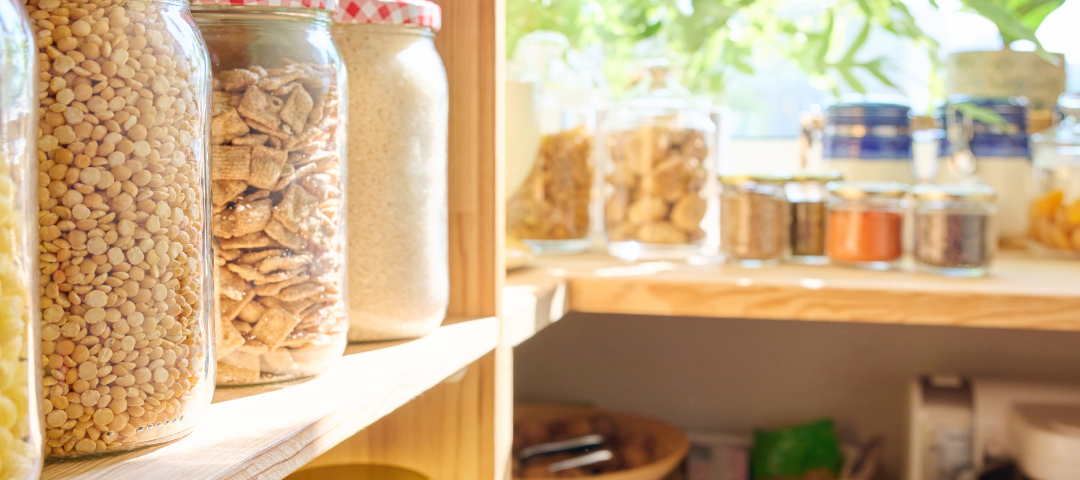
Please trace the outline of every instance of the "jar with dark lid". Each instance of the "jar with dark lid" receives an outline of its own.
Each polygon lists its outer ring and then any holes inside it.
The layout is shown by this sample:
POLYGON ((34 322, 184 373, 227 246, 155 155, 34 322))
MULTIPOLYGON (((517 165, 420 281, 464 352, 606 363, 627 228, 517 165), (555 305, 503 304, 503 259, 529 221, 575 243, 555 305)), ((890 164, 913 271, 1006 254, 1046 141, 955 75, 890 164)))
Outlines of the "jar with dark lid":
POLYGON ((826 243, 827 253, 833 262, 874 270, 885 270, 894 268, 898 265, 903 253, 903 228, 906 199, 909 189, 907 184, 895 182, 831 182, 826 186, 829 192, 826 243))
POLYGON ((827 182, 842 180, 842 174, 837 170, 815 172, 806 171, 793 174, 785 185, 785 193, 790 206, 790 260, 795 263, 814 264, 823 264, 828 262, 825 245, 827 220, 826 202, 828 194, 826 187, 827 182))
POLYGON ((913 188, 914 208, 914 258, 919 269, 950 276, 981 276, 986 274, 997 250, 996 233, 996 192, 990 186, 961 184, 957 185, 918 185, 913 188))
POLYGON ((731 175, 720 177, 722 187, 720 197, 721 249, 727 260, 745 267, 758 267, 778 264, 788 252, 789 220, 789 209, 784 187, 789 177, 778 175, 731 175))

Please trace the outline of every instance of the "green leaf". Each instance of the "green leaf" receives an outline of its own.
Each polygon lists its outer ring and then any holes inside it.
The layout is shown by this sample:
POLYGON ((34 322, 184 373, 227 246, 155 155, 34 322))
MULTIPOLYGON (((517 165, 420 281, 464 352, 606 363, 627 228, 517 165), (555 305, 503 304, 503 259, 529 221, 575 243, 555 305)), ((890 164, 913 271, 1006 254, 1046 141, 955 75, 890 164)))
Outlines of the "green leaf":
POLYGON ((975 120, 988 124, 998 126, 1007 126, 1007 121, 991 108, 979 106, 971 102, 961 102, 959 103, 949 104, 957 109, 956 110, 966 116, 970 117, 975 120))
POLYGON ((965 4, 975 10, 978 14, 991 21, 997 26, 1002 37, 1007 44, 1014 40, 1023 39, 1031 41, 1041 49, 1041 45, 1035 35, 1034 31, 1025 25, 1009 11, 999 4, 991 0, 964 0, 965 4))

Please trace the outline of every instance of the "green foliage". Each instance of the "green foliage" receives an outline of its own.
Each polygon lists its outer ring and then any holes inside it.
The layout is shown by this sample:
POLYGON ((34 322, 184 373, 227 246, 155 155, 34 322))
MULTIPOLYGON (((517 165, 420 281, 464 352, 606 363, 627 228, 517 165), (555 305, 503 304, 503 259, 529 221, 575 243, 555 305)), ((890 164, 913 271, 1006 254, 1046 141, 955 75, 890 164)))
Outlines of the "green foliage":
POLYGON ((1003 42, 1007 46, 1012 42, 1018 40, 1028 40, 1034 43, 1038 52, 1051 63, 1057 64, 1059 59, 1047 54, 1036 37, 1035 32, 1047 16, 1063 4, 1065 0, 962 0, 965 5, 980 15, 992 21, 997 27, 1003 42))

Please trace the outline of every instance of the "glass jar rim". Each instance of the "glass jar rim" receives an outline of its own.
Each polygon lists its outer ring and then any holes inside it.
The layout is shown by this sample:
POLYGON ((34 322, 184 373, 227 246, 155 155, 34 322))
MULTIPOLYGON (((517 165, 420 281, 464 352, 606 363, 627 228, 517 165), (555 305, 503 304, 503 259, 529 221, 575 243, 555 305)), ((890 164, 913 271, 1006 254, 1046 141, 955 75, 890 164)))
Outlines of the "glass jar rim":
POLYGON ((732 175, 722 175, 717 177, 722 185, 736 186, 753 183, 784 184, 791 180, 791 177, 785 174, 736 174, 732 175))
POLYGON ((826 187, 832 196, 837 198, 849 200, 855 200, 877 198, 904 198, 908 193, 910 189, 906 183, 896 182, 846 181, 834 181, 828 183, 826 187))
POLYGON ((950 201, 972 203, 994 203, 997 197, 996 190, 988 185, 978 184, 921 184, 913 187, 912 192, 913 196, 916 200, 929 202, 938 201, 950 201))

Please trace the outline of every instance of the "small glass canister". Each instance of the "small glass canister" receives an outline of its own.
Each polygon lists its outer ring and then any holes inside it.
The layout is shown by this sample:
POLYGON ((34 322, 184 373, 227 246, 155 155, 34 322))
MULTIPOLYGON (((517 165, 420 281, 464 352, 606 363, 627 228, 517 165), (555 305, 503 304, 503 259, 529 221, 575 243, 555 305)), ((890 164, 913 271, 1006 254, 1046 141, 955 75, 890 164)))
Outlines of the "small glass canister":
POLYGON ((211 401, 214 388, 211 263, 208 152, 211 71, 206 46, 195 27, 187 0, 104 1, 30 0, 25 4, 36 29, 40 118, 37 151, 42 338, 46 452, 51 458, 116 453, 176 440, 192 431, 211 401))
POLYGON ((787 177, 763 175, 732 175, 720 177, 721 188, 720 203, 720 247, 727 261, 753 268, 778 264, 788 252, 790 224, 789 207, 784 188, 787 177))
POLYGON ((606 157, 603 186, 605 230, 610 255, 629 260, 648 258, 684 258, 690 255, 708 253, 709 246, 715 249, 717 237, 715 170, 716 166, 714 141, 716 128, 708 109, 690 99, 686 90, 667 77, 667 67, 657 66, 650 69, 648 74, 626 101, 607 112, 602 135, 606 157))
POLYGON ((867 269, 884 270, 896 268, 903 254, 903 228, 906 199, 909 189, 907 184, 895 182, 831 182, 826 186, 829 192, 826 240, 826 251, 833 262, 867 269))
POLYGON ((38 74, 34 38, 21 2, 14 0, 0 0, 0 64, 5 69, 0 77, 0 414, 0 480, 34 480, 39 478, 43 453, 41 380, 40 325, 36 310, 38 306, 40 273, 37 269, 37 201, 36 164, 34 142, 37 128, 38 106, 35 95, 38 74))
POLYGON ((519 84, 530 88, 531 96, 538 103, 522 113, 535 113, 532 132, 508 132, 508 143, 512 140, 529 145, 507 145, 507 204, 506 217, 508 237, 521 240, 537 253, 578 253, 590 247, 590 210, 594 188, 594 168, 593 151, 597 112, 591 99, 596 88, 595 83, 581 65, 580 55, 571 48, 567 39, 559 33, 532 32, 519 40, 514 58, 507 67, 519 84))
POLYGON ((828 193, 826 186, 829 182, 841 180, 843 175, 837 170, 818 172, 801 172, 791 175, 790 181, 785 184, 785 191, 790 207, 790 262, 818 265, 828 263, 829 259, 826 252, 827 202, 828 193))
POLYGON ((914 210, 914 257, 918 267, 929 272, 952 276, 963 276, 972 277, 986 275, 997 249, 996 214, 996 192, 990 186, 961 184, 951 185, 924 185, 913 186, 914 210))
POLYGON ((1080 260, 1080 93, 1066 93, 1059 98, 1059 108, 1065 117, 1056 128, 1032 136, 1035 148, 1034 171, 1036 195, 1029 208, 1029 235, 1036 253, 1044 257, 1080 260))
POLYGON ((344 0, 336 14, 332 31, 349 73, 348 175, 349 271, 348 303, 350 322, 348 337, 350 341, 376 341, 421 337, 435 330, 443 322, 449 302, 448 219, 448 123, 449 97, 446 71, 434 41, 442 20, 440 6, 425 0, 344 0))
POLYGON ((342 353, 346 344, 347 314, 343 299, 346 275, 344 181, 345 70, 330 34, 330 13, 336 6, 333 0, 284 0, 271 7, 258 0, 196 0, 192 10, 213 59, 214 84, 211 129, 211 166, 214 236, 218 301, 217 381, 219 385, 245 385, 287 380, 321 373, 342 353))

